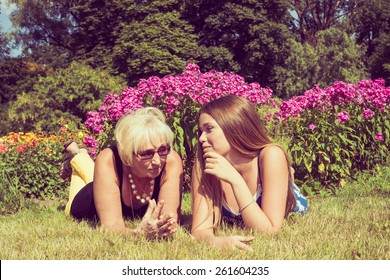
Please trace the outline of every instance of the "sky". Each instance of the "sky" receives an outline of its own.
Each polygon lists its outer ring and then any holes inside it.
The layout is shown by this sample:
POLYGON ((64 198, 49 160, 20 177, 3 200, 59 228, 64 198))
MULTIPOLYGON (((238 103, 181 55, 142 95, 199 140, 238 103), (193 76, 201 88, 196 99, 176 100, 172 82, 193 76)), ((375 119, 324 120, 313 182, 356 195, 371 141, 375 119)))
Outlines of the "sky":
POLYGON ((12 26, 9 16, 11 13, 13 9, 11 6, 11 8, 2 1, 0 0, 0 24, 2 32, 9 32, 12 26))
MULTIPOLYGON (((12 25, 12 24, 9 17, 11 13, 15 8, 14 9, 15 5, 13 4, 10 8, 6 3, 5 5, 4 0, 0 0, 0 29, 2 33, 6 33, 11 31, 12 25)), ((10 55, 14 57, 20 55, 21 51, 20 49, 12 49, 10 55)))

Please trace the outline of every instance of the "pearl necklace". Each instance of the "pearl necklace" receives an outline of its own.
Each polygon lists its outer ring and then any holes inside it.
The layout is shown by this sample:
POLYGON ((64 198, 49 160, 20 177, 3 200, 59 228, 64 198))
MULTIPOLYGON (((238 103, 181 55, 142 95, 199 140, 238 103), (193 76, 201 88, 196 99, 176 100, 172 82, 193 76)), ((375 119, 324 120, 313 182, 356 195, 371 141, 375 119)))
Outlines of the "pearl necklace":
MULTIPOLYGON (((128 176, 131 189, 132 189, 132 192, 137 200, 138 200, 143 204, 150 200, 153 194, 155 180, 154 179, 150 179, 149 184, 150 191, 148 196, 146 189, 148 188, 143 188, 142 190, 143 194, 142 195, 138 194, 136 187, 136 186, 134 183, 134 181, 131 174, 128 175, 128 176)), ((130 198, 131 200, 131 197, 130 198)))

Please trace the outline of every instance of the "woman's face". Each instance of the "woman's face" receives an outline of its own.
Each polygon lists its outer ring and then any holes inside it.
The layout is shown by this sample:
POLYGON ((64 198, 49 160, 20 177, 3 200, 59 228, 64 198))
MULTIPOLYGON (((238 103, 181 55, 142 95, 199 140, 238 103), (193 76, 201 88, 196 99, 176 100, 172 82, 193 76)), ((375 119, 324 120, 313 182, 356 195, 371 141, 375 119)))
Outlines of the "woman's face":
POLYGON ((199 128, 201 132, 199 139, 199 143, 202 145, 203 153, 205 153, 209 151, 213 151, 221 155, 226 157, 231 149, 229 142, 227 140, 223 131, 216 121, 210 115, 206 113, 201 113, 199 120, 199 128))
POLYGON ((170 148, 165 142, 161 141, 153 141, 154 145, 152 143, 149 139, 147 143, 142 151, 138 151, 133 158, 133 162, 132 171, 137 177, 142 178, 147 177, 152 178, 156 178, 161 172, 163 168, 170 150, 170 148))

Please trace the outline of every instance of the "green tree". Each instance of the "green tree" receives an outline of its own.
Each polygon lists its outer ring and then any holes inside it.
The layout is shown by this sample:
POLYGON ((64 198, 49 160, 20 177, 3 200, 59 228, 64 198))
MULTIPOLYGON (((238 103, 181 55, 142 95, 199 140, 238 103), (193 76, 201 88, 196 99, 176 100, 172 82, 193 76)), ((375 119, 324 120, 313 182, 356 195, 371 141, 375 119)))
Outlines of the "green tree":
POLYGON ((7 35, 2 32, 1 25, 0 28, 0 59, 2 59, 9 56, 10 54, 9 41, 6 36, 7 35))
POLYGON ((125 86, 124 80, 111 76, 105 71, 96 70, 88 66, 73 61, 67 69, 59 69, 45 77, 41 77, 38 82, 34 85, 32 91, 19 93, 15 101, 11 103, 9 110, 10 120, 21 127, 24 131, 33 129, 38 130, 49 130, 53 128, 53 121, 61 117, 69 118, 73 120, 80 121, 84 120, 88 111, 95 110, 102 104, 102 99, 108 92, 119 93, 125 86))
POLYGON ((25 62, 22 58, 14 57, 7 57, 0 60, 0 107, 0 135, 5 135, 17 128, 12 121, 10 121, 8 114, 8 110, 10 103, 16 100, 18 94, 24 90, 29 90, 35 82, 39 73, 43 75, 45 74, 45 69, 36 69, 30 64, 25 62))
POLYGON ((179 0, 141 0, 60 0, 55 2, 47 0, 42 1, 32 0, 11 0, 18 8, 13 17, 13 21, 16 28, 15 36, 24 46, 25 56, 37 63, 51 65, 54 69, 61 65, 66 66, 68 62, 74 60, 81 61, 95 68, 104 69, 115 75, 120 75, 126 78, 129 84, 136 83, 138 79, 147 77, 151 75, 160 75, 173 74, 182 70, 189 59, 197 63, 196 58, 200 53, 197 47, 197 38, 194 34, 191 26, 181 17, 179 0))
MULTIPOLYGON (((7 77, 9 71, 7 67, 7 59, 9 58, 10 50, 9 45, 9 41, 5 34, 2 32, 1 25, 0 27, 0 104, 5 104, 8 100, 8 94, 7 85, 10 83, 6 80, 10 79, 7 77)), ((0 13, 1 15, 1 11, 0 9, 0 13)))
POLYGON ((112 72, 113 50, 124 23, 127 20, 133 18, 131 11, 135 9, 135 1, 121 0, 103 1, 105 0, 78 0, 70 10, 77 24, 77 28, 73 35, 74 40, 77 44, 76 55, 77 60, 83 61, 94 68, 102 68, 112 72))
POLYGON ((316 45, 316 34, 320 31, 325 30, 331 27, 336 27, 341 28, 342 24, 348 15, 354 13, 363 1, 355 0, 289 0, 291 16, 291 24, 292 30, 298 34, 302 43, 309 43, 314 46, 316 45))
MULTIPOLYGON (((274 78, 276 67, 283 65, 283 60, 288 56, 287 47, 287 42, 291 35, 287 27, 289 18, 287 1, 256 1, 252 0, 232 1, 217 1, 203 0, 189 1, 184 1, 183 10, 183 15, 195 28, 195 33, 199 35, 199 44, 208 48, 219 48, 226 53, 230 51, 230 56, 226 56, 226 63, 218 63, 222 66, 228 68, 216 69, 222 71, 234 71, 243 76, 249 82, 255 81, 260 83, 261 85, 273 87, 275 83, 274 78)), ((202 68, 204 64, 199 64, 202 68)))
POLYGON ((180 73, 188 61, 194 61, 198 46, 193 30, 189 24, 180 19, 180 13, 177 11, 162 13, 152 13, 148 15, 141 21, 132 21, 124 26, 114 48, 114 68, 120 73, 125 73, 129 84, 152 75, 160 76, 180 73))
POLYGON ((375 39, 375 46, 376 44, 375 50, 369 58, 368 62, 369 64, 369 70, 372 78, 384 78, 387 85, 390 85, 390 35, 387 33, 382 33, 379 37, 375 39))
POLYGON ((389 33, 390 29, 390 2, 386 0, 372 0, 370 1, 361 1, 360 4, 354 13, 350 14, 348 18, 348 22, 350 26, 350 32, 354 32, 358 44, 364 44, 367 48, 367 56, 371 56, 375 50, 375 46, 379 42, 375 40, 380 37, 382 33, 389 33))
POLYGON ((254 81, 259 82, 261 85, 276 89, 278 81, 276 75, 277 69, 281 67, 286 67, 286 61, 290 54, 290 47, 289 43, 292 38, 291 34, 285 25, 275 23, 267 20, 266 22, 251 26, 248 29, 252 38, 244 47, 244 53, 246 54, 241 63, 242 67, 240 72, 250 82, 254 81))
POLYGON ((366 68, 363 61, 365 49, 356 44, 355 40, 350 37, 344 32, 334 27, 318 32, 316 36, 317 44, 316 48, 317 58, 318 72, 315 73, 315 82, 324 87, 331 85, 336 81, 340 80, 346 82, 355 83, 362 79, 367 78, 366 68))
POLYGON ((316 76, 320 69, 317 63, 318 56, 315 48, 308 43, 302 43, 290 38, 289 43, 290 50, 289 55, 286 59, 284 64, 275 68, 275 83, 274 94, 283 98, 289 98, 293 96, 302 94, 310 88, 312 88, 317 81, 316 76))
POLYGON ((371 1, 363 1, 355 13, 351 14, 348 19, 349 21, 351 31, 355 34, 358 43, 366 47, 366 60, 368 64, 368 68, 372 78, 385 78, 388 86, 390 83, 388 66, 390 62, 389 46, 390 46, 389 36, 390 30, 390 2, 386 0, 373 0, 371 1))
POLYGON ((300 94, 317 84, 324 88, 331 85, 337 81, 343 81, 353 83, 368 77, 364 63, 364 48, 356 44, 355 40, 350 37, 344 32, 334 27, 328 29, 317 32, 315 39, 317 43, 315 47, 308 43, 302 44, 292 39, 289 42, 290 53, 283 66, 278 66, 275 72, 275 77, 276 81, 275 90, 275 94, 284 98, 300 94))
POLYGON ((22 59, 18 58, 9 57, 0 58, 0 104, 7 104, 9 101, 14 100, 19 89, 18 85, 19 81, 25 79, 28 71, 28 67, 23 61, 22 59))
POLYGON ((15 31, 12 32, 16 42, 20 44, 22 48, 22 52, 25 57, 37 63, 54 66, 63 64, 66 58, 71 59, 75 52, 75 44, 72 35, 76 28, 76 24, 70 10, 75 1, 69 0, 61 0, 57 1, 45 0, 9 0, 9 2, 16 5, 16 9, 12 15, 12 22, 15 31))

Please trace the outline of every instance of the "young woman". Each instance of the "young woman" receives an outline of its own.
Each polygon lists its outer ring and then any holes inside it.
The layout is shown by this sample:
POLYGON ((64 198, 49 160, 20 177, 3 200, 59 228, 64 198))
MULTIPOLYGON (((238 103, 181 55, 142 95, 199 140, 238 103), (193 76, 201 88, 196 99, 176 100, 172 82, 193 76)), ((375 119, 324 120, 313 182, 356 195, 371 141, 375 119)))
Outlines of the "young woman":
POLYGON ((217 237, 213 232, 221 219, 235 223, 243 223, 245 227, 264 233, 276 233, 281 229, 284 218, 291 211, 306 212, 307 200, 300 195, 299 190, 293 183, 289 158, 285 150, 280 146, 271 142, 263 127, 259 116, 253 105, 245 98, 234 95, 227 95, 203 105, 199 113, 198 152, 192 175, 192 234, 200 242, 207 242, 219 248, 236 248, 250 250, 249 244, 254 237, 237 236, 217 237))
POLYGON ((173 133, 166 123, 162 112, 155 108, 148 107, 140 109, 131 114, 124 116, 119 120, 115 129, 116 144, 101 151, 97 157, 95 162, 90 158, 85 149, 80 149, 76 143, 71 141, 65 145, 65 150, 73 156, 70 162, 72 173, 69 200, 64 211, 77 219, 89 219, 98 218, 103 228, 133 235, 141 235, 149 239, 161 238, 171 236, 177 229, 181 198, 182 175, 183 171, 181 157, 172 149, 173 133), (125 226, 124 219, 142 217, 142 221, 136 229, 132 229, 125 226))

